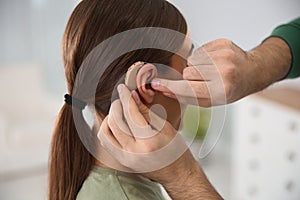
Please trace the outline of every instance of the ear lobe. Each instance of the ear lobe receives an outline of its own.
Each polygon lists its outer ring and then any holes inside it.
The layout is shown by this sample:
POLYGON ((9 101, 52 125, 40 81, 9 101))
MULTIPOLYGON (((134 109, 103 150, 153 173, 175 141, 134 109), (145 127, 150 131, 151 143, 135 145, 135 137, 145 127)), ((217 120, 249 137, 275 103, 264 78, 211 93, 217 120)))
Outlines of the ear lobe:
POLYGON ((148 84, 157 76, 157 70, 155 66, 151 64, 148 63, 141 67, 137 74, 136 79, 136 80, 138 91, 141 96, 145 101, 147 103, 152 103, 155 95, 155 92, 150 88, 145 85, 148 84))

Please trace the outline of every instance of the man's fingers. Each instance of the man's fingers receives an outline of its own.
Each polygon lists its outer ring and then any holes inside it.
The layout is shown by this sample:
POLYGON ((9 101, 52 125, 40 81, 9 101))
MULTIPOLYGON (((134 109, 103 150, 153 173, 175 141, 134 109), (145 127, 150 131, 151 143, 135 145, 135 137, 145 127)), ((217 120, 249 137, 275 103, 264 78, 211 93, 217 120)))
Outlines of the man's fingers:
POLYGON ((194 81, 208 81, 213 80, 214 76, 215 78, 217 73, 218 75, 218 72, 217 68, 213 65, 198 65, 194 66, 190 66, 184 69, 183 73, 183 77, 185 80, 194 81))
POLYGON ((211 98, 199 98, 197 99, 189 97, 177 96, 176 99, 183 104, 186 104, 204 107, 211 107, 212 105, 211 98))
POLYGON ((196 49, 190 57, 188 57, 187 63, 188 61, 188 66, 205 65, 209 65, 213 64, 213 62, 210 56, 206 50, 204 48, 200 47, 201 48, 196 49))
POLYGON ((189 66, 191 67, 186 67, 183 71, 183 79, 193 81, 203 81, 205 80, 204 76, 200 73, 201 72, 197 70, 194 66, 189 66))
POLYGON ((192 105, 204 107, 208 107, 212 106, 211 99, 207 98, 199 98, 195 99, 195 98, 176 95, 169 93, 164 93, 164 95, 170 98, 176 99, 177 100, 181 103, 187 105, 192 105))
POLYGON ((227 39, 217 39, 217 40, 210 42, 202 46, 202 48, 209 52, 214 51, 216 51, 222 49, 226 49, 230 48, 233 44, 232 41, 231 41, 227 39))
POLYGON ((201 81, 197 81, 177 80, 173 80, 159 79, 155 79, 151 84, 154 89, 163 93, 164 94, 168 93, 177 95, 185 97, 191 97, 196 99, 199 98, 210 98, 210 94, 208 88, 209 82, 201 81))

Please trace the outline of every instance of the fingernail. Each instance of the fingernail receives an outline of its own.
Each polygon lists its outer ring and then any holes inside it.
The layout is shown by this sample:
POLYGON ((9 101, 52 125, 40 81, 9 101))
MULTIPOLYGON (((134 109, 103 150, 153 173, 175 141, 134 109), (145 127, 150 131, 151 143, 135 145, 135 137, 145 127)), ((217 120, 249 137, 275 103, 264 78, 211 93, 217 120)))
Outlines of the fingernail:
POLYGON ((118 85, 117 89, 119 93, 121 93, 124 87, 123 84, 119 84, 121 85, 118 85))
POLYGON ((154 88, 158 88, 161 84, 160 80, 159 79, 155 79, 151 82, 151 86, 154 88))

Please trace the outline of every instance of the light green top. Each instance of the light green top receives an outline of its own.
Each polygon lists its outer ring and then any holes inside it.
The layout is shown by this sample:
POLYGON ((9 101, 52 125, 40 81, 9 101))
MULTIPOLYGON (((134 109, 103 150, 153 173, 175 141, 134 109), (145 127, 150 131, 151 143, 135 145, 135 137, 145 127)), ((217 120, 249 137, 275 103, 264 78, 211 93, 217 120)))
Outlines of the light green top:
POLYGON ((77 196, 76 200, 165 200, 162 193, 160 185, 158 183, 149 181, 141 178, 136 175, 131 174, 122 172, 115 170, 110 169, 102 168, 98 166, 94 166, 90 174, 84 183, 77 196))

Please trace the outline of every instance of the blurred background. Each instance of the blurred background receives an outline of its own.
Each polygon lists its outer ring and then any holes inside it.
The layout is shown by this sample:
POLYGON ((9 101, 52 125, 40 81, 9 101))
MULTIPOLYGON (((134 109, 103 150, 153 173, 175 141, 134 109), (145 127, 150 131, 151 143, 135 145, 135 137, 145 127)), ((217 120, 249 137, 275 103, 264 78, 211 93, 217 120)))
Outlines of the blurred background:
MULTIPOLYGON (((47 198, 47 174, 49 146, 54 123, 59 110, 63 103, 63 96, 66 92, 60 46, 65 25, 71 12, 79 1, 75 0, 0 0, 0 89, 1 93, 0 108, 0 200, 39 200, 47 198)), ((224 127, 219 141, 216 147, 208 157, 199 160, 212 183, 225 199, 300 199, 300 92, 300 79, 295 79, 276 84, 262 93, 254 95, 226 107, 227 112, 224 127)), ((191 36, 199 45, 220 38, 228 38, 246 50, 253 48, 266 38, 276 26, 294 19, 300 15, 300 0, 257 0, 247 1, 231 0, 225 1, 209 0, 172 0, 186 17, 189 25, 191 36)), ((194 151, 196 156, 199 149, 196 145, 194 151)))

